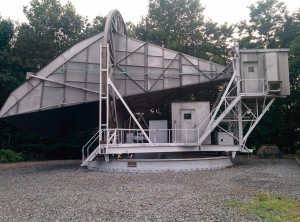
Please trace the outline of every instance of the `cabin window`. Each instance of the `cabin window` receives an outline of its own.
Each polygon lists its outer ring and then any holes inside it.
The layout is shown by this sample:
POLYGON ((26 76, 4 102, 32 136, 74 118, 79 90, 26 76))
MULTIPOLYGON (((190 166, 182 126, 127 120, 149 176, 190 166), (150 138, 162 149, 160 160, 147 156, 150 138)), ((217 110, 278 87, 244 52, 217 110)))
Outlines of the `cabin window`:
POLYGON ((254 72, 254 67, 248 67, 248 72, 251 73, 249 72, 254 72))
POLYGON ((191 114, 189 113, 185 113, 184 115, 184 119, 192 119, 191 116, 191 114))

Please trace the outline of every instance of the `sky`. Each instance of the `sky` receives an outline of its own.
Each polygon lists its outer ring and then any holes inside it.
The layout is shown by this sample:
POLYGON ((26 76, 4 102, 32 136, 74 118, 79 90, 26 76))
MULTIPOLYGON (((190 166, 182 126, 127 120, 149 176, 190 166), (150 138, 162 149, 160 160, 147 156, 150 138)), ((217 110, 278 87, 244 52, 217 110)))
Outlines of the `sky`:
MULTIPOLYGON (((125 22, 131 21, 135 24, 140 21, 142 16, 146 16, 147 12, 148 0, 70 0, 76 8, 77 13, 84 17, 87 16, 91 20, 98 15, 106 16, 111 9, 118 9, 122 15, 125 22)), ((228 22, 230 25, 249 18, 249 9, 246 7, 258 1, 256 0, 199 0, 206 8, 204 12, 205 19, 211 18, 215 22, 221 23, 228 22)), ((23 6, 29 5, 30 0, 0 0, 0 15, 5 18, 10 18, 13 20, 21 22, 26 22, 27 20, 23 12, 23 6)), ((287 6, 288 11, 292 12, 300 8, 300 0, 282 0, 287 6)), ((67 0, 60 0, 62 4, 66 4, 67 0)))

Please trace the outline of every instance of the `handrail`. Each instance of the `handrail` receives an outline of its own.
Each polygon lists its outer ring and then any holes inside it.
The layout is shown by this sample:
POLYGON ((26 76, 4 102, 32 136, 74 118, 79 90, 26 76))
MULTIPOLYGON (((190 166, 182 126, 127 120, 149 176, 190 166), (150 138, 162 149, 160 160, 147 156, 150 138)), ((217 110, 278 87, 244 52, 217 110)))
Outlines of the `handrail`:
POLYGON ((90 144, 87 148, 87 156, 89 156, 90 152, 90 146, 91 148, 92 144, 94 144, 94 142, 98 140, 99 136, 99 135, 96 137, 95 138, 90 144))
MULTIPOLYGON (((89 147, 87 149, 91 148, 90 147, 95 141, 99 136, 99 129, 86 143, 82 148, 82 159, 83 163, 85 159, 84 156, 84 151, 87 146, 89 147), (96 138, 96 139, 93 138, 97 137, 96 138), (93 141, 93 142, 90 141, 94 140, 93 141)), ((87 155, 88 157, 88 152, 87 155)))

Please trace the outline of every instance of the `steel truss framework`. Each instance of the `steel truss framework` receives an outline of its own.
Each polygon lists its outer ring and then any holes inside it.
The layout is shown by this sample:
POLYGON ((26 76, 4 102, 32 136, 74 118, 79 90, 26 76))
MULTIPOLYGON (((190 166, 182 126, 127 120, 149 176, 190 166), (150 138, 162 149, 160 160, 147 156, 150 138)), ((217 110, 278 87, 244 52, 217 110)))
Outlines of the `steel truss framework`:
MULTIPOLYGON (((141 132, 148 142, 146 143, 125 144, 123 137, 125 133, 130 131, 130 129, 109 128, 109 115, 106 115, 104 122, 106 124, 100 124, 99 146, 84 160, 84 148, 83 151, 83 165, 87 165, 89 161, 93 160, 98 154, 104 154, 106 161, 109 161, 109 155, 113 154, 134 153, 171 152, 206 151, 230 151, 234 157, 237 152, 252 152, 252 150, 246 147, 247 138, 275 100, 276 96, 269 96, 265 91, 254 93, 242 93, 241 89, 243 80, 241 78, 240 71, 239 48, 237 43, 234 49, 235 53, 232 64, 233 70, 233 74, 225 89, 221 98, 215 103, 217 104, 208 117, 203 122, 203 123, 210 119, 205 131, 198 139, 195 143, 178 143, 174 142, 169 139, 169 143, 162 144, 151 141, 146 131, 141 126, 122 97, 120 93, 109 76, 106 69, 101 69, 100 73, 107 78, 105 89, 107 94, 110 92, 111 97, 100 94, 100 100, 106 100, 108 105, 110 99, 115 100, 116 98, 120 99, 135 122, 138 127, 137 132, 141 132), (215 130, 224 132, 234 138, 234 145, 221 146, 219 145, 202 145, 203 141, 215 130)), ((168 131, 169 137, 173 136, 176 129, 160 129, 168 131)), ((109 46, 101 46, 100 48, 108 53, 109 46)), ((195 129, 185 129, 186 134, 195 129)), ((110 112, 107 104, 107 114, 110 112)), ((103 122, 102 117, 100 117, 100 123, 103 122)), ((100 92, 104 91, 100 86, 100 92)), ((198 128, 197 131, 201 127, 201 123, 198 128)))
MULTIPOLYGON (((126 26, 119 12, 115 10, 110 13, 106 21, 105 31, 77 44, 58 57, 36 74, 28 75, 28 80, 12 93, 0 111, 0 118, 7 118, 58 109, 64 107, 99 102, 99 130, 88 142, 83 148, 83 166, 100 154, 105 155, 107 162, 110 154, 162 152, 215 151, 220 151, 243 152, 252 152, 246 146, 247 139, 250 134, 279 94, 269 94, 265 90, 268 86, 265 79, 242 79, 240 71, 240 55, 238 45, 235 45, 233 62, 227 67, 147 43, 130 38, 126 34, 126 26), (216 103, 210 115, 194 129, 159 129, 166 132, 169 138, 167 143, 157 143, 155 135, 158 130, 152 132, 148 129, 143 129, 137 120, 131 109, 133 103, 141 104, 139 108, 148 103, 145 98, 151 95, 152 100, 159 99, 159 95, 167 91, 172 93, 182 88, 187 89, 215 81, 224 81, 228 81, 221 96, 216 103), (234 139, 234 145, 206 145, 202 142, 214 131, 225 132, 234 139), (119 126, 118 118, 119 114, 116 99, 120 101, 137 125, 138 129, 124 129, 119 126), (182 141, 180 143, 176 141, 176 131, 181 130, 182 135, 192 133, 199 135, 200 127, 205 127, 205 131, 194 142, 182 141), (145 138, 140 142, 132 144, 125 144, 126 133, 135 131, 138 136, 145 138), (251 87, 247 88, 247 81, 258 81, 261 85, 259 92, 253 92, 251 87), (97 149, 90 151, 96 142, 97 149), (150 137, 151 132, 154 138, 150 137)), ((250 55, 247 62, 262 61, 262 55, 250 55)), ((45 129, 43 121, 31 121, 40 130, 45 129)), ((287 62, 278 55, 278 60, 283 68, 288 66, 287 62)), ((62 115, 56 122, 58 127, 62 125, 61 121, 68 118, 62 115)), ((272 82, 289 85, 285 79, 278 79, 272 82)), ((72 128, 72 122, 69 118, 65 124, 72 128)), ((270 52, 269 57, 273 58, 275 54, 270 52)))

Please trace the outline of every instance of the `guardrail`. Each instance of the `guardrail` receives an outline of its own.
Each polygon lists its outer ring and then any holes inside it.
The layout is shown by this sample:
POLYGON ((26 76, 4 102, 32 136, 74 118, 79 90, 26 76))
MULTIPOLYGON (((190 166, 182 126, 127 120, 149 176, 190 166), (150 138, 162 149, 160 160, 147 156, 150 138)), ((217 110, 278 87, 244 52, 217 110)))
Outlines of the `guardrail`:
MULTIPOLYGON (((199 131, 198 127, 193 129, 146 129, 144 130, 149 137, 152 143, 156 144, 157 143, 178 143, 191 144, 195 144, 199 136, 199 131)), ((140 129, 127 129, 119 128, 117 129, 108 129, 109 133, 116 136, 115 143, 118 144, 135 144, 139 143, 140 144, 145 144, 149 142, 147 140, 140 129)), ((110 144, 114 144, 112 136, 108 143, 110 144)), ((102 130, 102 133, 106 133, 106 130, 102 130)))
POLYGON ((261 94, 265 94, 266 93, 265 88, 265 79, 243 79, 239 81, 241 81, 242 89, 242 94, 249 95, 261 94))
MULTIPOLYGON (((99 131, 97 131, 87 142, 82 148, 82 162, 84 162, 86 157, 88 157, 90 154, 90 149, 94 144, 95 146, 95 142, 98 141, 99 135, 99 131)), ((98 146, 98 143, 97 144, 98 146)))

